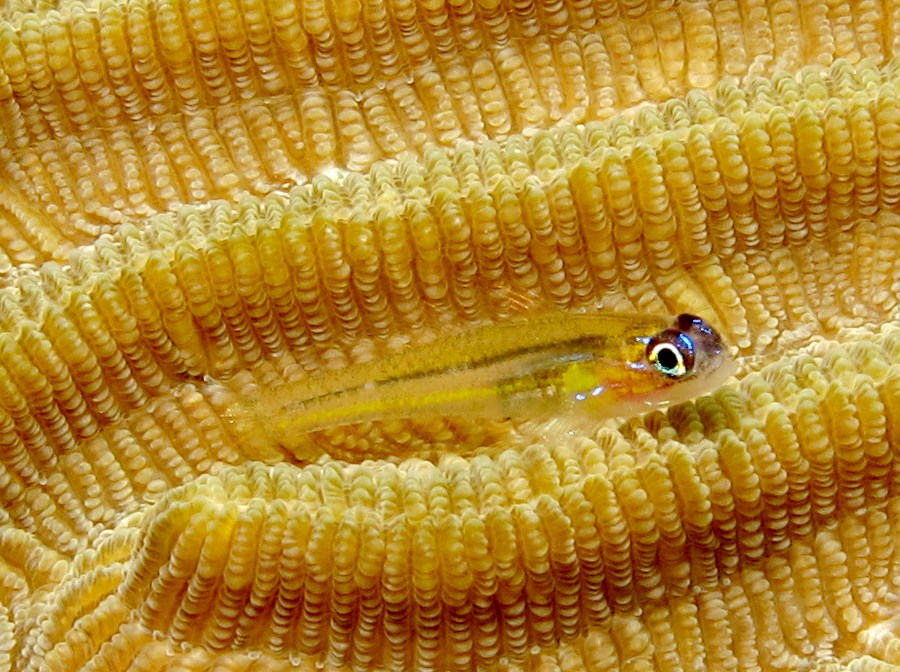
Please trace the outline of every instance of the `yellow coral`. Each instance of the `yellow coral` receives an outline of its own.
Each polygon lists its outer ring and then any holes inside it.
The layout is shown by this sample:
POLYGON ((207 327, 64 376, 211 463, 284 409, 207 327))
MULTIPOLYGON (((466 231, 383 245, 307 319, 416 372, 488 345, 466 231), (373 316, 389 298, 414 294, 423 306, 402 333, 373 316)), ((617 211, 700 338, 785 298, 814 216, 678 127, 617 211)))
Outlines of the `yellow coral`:
POLYGON ((896 626, 896 449, 900 444, 900 119, 896 11, 868 0, 845 3, 424 1, 7 2, 0 21, 0 670, 439 669, 890 669, 900 663, 896 626), (239 394, 401 349, 433 332, 508 317, 522 291, 558 306, 699 313, 712 319, 741 350, 742 378, 709 397, 630 421, 589 428, 524 420, 486 425, 463 418, 383 422, 317 432, 309 438, 332 458, 301 466, 233 415, 218 383, 239 394))
POLYGON ((740 385, 671 412, 589 437, 547 431, 539 444, 467 460, 449 453, 436 462, 295 465, 246 463, 174 488, 143 513, 140 532, 131 524, 101 535, 100 545, 79 555, 76 568, 42 599, 57 617, 43 621, 40 654, 66 669, 106 658, 101 645, 123 632, 158 632, 177 648, 204 651, 189 657, 202 667, 217 652, 246 649, 275 662, 311 658, 329 666, 464 669, 545 655, 578 667, 591 667, 596 655, 668 660, 674 665, 799 667, 805 658, 843 638, 851 651, 879 655, 872 628, 889 617, 894 552, 890 422, 900 414, 897 362, 890 355, 900 344, 900 327, 891 324, 872 340, 823 343, 817 356, 799 355, 747 377, 740 385), (798 384, 809 375, 825 390, 820 398, 798 384))

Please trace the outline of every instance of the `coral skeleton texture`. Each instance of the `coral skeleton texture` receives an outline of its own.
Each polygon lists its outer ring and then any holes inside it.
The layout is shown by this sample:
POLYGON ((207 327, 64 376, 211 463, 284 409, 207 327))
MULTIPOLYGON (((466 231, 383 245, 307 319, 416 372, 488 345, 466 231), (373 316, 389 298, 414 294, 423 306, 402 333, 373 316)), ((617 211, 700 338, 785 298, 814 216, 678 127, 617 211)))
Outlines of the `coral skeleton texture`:
POLYGON ((0 9, 0 670, 25 671, 554 671, 900 671, 900 59, 900 7, 888 1, 638 0, 9 0, 0 9), (707 397, 642 416, 600 423, 419 417, 321 429, 308 436, 308 452, 289 451, 234 410, 241 399, 425 342, 437 333, 510 318, 526 295, 549 309, 703 314, 735 346, 740 375, 707 397))

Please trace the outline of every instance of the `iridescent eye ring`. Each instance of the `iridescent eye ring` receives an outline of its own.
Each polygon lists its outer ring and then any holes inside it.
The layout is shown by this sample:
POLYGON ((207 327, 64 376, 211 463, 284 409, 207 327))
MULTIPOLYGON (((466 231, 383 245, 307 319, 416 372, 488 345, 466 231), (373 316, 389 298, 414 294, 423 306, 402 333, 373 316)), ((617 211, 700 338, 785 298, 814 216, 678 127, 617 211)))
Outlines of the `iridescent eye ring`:
POLYGON ((681 378, 691 374, 694 364, 694 345, 692 339, 684 333, 674 329, 666 329, 650 339, 646 351, 648 361, 663 375, 670 378, 681 378))

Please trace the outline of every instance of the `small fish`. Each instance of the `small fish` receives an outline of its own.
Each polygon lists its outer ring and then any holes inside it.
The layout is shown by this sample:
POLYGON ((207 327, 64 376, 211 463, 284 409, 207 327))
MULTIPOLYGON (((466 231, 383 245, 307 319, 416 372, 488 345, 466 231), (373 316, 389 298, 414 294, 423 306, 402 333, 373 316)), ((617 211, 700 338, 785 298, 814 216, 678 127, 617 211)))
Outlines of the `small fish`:
POLYGON ((551 313, 525 320, 483 325, 460 333, 448 334, 432 343, 338 370, 320 372, 273 389, 259 389, 252 399, 241 399, 242 409, 229 415, 249 414, 269 440, 291 451, 300 447, 309 431, 375 420, 444 416, 545 418, 569 414, 600 418, 635 415, 652 408, 684 401, 716 389, 735 371, 735 364, 720 336, 703 319, 684 313, 671 322, 663 318, 607 313, 551 313))

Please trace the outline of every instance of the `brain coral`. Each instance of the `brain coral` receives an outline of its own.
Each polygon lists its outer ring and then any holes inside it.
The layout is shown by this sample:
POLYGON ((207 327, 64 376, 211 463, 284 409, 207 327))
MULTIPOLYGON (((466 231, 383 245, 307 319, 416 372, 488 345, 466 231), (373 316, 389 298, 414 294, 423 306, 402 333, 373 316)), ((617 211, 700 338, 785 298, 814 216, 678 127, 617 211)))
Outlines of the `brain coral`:
POLYGON ((8 0, 0 10, 0 670, 217 670, 560 670, 897 670, 900 664, 900 111, 900 11, 889 1, 662 0, 130 0, 8 0), (286 450, 233 412, 235 399, 405 348, 438 332, 509 318, 523 295, 559 308, 702 314, 717 325, 739 353, 740 375, 707 397, 640 417, 593 424, 418 417, 321 430, 307 437, 316 459, 286 450))

